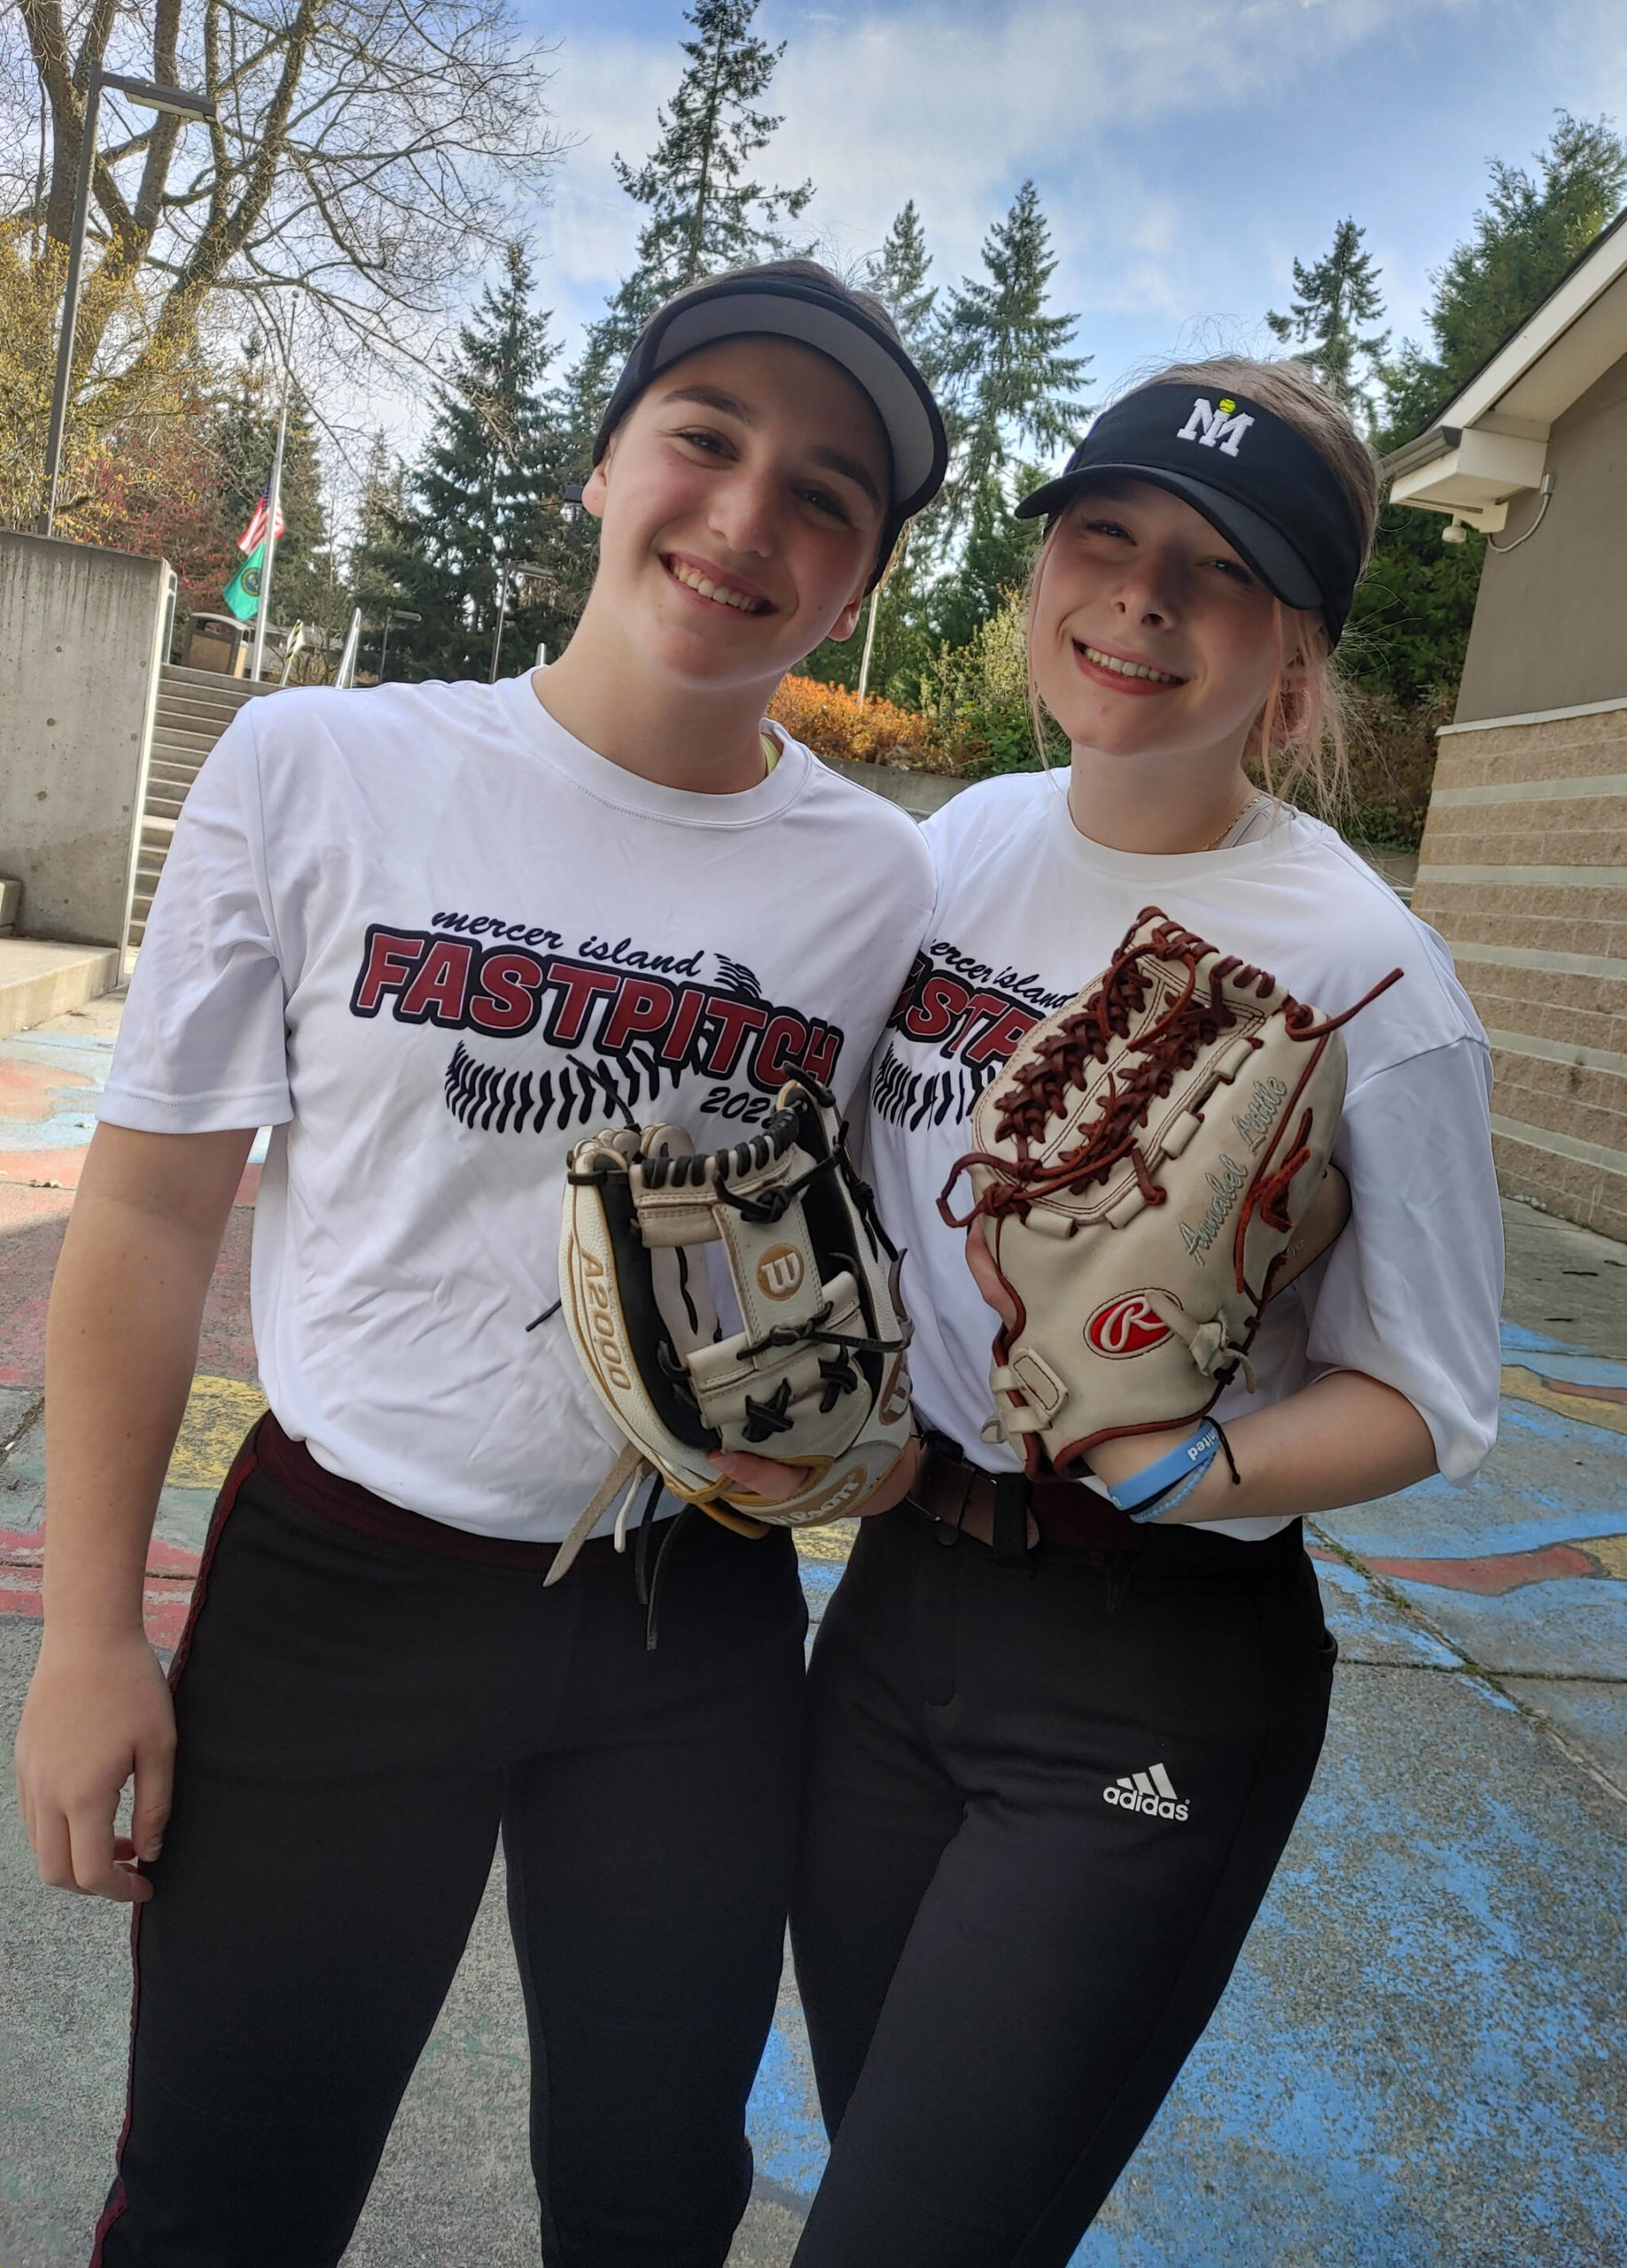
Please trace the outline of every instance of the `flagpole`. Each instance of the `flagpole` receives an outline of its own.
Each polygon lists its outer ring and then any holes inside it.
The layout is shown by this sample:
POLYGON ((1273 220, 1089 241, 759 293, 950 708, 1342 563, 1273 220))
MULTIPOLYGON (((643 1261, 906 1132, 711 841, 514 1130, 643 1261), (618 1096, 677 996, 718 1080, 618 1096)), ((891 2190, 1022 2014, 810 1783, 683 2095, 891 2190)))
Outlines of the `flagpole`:
POLYGON ((280 501, 280 485, 284 461, 288 415, 289 376, 286 368, 274 458, 267 497, 268 512, 251 672, 251 680, 257 682, 261 680, 270 604, 273 565, 276 549, 280 501))

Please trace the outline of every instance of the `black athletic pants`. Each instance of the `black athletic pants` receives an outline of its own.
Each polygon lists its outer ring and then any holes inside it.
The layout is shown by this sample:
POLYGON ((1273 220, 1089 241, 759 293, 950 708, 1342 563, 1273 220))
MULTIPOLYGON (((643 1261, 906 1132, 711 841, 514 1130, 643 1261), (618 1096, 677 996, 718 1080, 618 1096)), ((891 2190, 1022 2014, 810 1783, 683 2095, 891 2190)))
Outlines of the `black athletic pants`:
POLYGON ((1139 1558, 1042 1548, 1016 1569, 907 1507, 867 1522, 815 1643, 811 1682, 812 1762, 791 1930, 832 2157, 795 2257, 798 2268, 1063 2268, 1140 2139, 1218 2002, 1310 1783, 1323 1739, 1335 1654, 1297 1524, 1264 1544, 1153 1526, 1139 1558))
POLYGON ((743 2109, 772 2019, 783 1945, 802 1756, 805 1612, 790 1535, 748 1542, 694 1514, 674 1535, 661 1575, 658 1647, 650 1652, 629 1559, 594 1543, 557 1588, 510 1566, 471 1564, 345 1529, 269 1483, 247 1453, 224 1491, 175 1685, 179 1740, 174 1813, 136 1932, 136 2000, 128 2122, 95 2258, 110 2268, 326 2268, 339 2260, 362 2209, 399 2101, 456 1969, 502 1834, 533 2056, 532 2145, 548 2268, 721 2268, 751 2189, 743 2109))

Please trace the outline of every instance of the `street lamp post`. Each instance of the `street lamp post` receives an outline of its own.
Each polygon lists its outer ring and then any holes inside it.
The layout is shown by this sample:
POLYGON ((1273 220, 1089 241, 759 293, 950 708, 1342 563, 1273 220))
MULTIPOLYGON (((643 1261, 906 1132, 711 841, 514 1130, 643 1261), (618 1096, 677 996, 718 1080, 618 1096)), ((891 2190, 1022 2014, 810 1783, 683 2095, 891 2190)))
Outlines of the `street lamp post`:
POLYGON ((382 684, 385 680, 385 669, 390 633, 393 622, 398 621, 409 624, 416 624, 423 618, 418 612, 387 606, 385 611, 378 675, 378 681, 382 684))
POLYGON ((214 120, 217 112, 212 99, 174 88, 94 68, 90 72, 69 249, 69 260, 44 468, 45 503, 37 531, 49 537, 53 531, 61 452, 71 378, 90 193, 101 94, 108 89, 146 108, 186 120, 214 120))
POLYGON ((507 594, 509 583, 546 577, 549 570, 532 563, 505 562, 499 565, 497 583, 496 615, 491 664, 488 682, 495 683, 497 678, 502 639, 506 616, 507 594))

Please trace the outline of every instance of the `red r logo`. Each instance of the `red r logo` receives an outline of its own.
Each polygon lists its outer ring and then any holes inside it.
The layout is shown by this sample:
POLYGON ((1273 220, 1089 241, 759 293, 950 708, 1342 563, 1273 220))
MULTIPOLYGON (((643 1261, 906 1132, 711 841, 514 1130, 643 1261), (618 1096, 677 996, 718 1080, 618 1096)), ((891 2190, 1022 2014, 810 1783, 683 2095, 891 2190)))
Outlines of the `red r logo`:
POLYGON ((1172 1336, 1169 1326, 1152 1306, 1145 1291, 1119 1295, 1094 1312, 1085 1327, 1085 1339, 1094 1352, 1110 1358, 1131 1357, 1148 1350, 1172 1336))

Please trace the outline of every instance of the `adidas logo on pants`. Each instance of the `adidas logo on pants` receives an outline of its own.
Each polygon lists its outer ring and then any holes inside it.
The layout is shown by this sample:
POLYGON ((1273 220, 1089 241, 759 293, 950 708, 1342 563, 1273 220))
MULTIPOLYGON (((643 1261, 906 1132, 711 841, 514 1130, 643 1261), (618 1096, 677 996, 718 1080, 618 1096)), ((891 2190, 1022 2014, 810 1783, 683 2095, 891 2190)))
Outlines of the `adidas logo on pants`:
POLYGON ((1156 1763, 1148 1770, 1122 1777, 1103 1790, 1104 1800, 1121 1808, 1176 1821, 1185 1821, 1188 1815, 1188 1804, 1179 1798, 1162 1763, 1156 1763))

